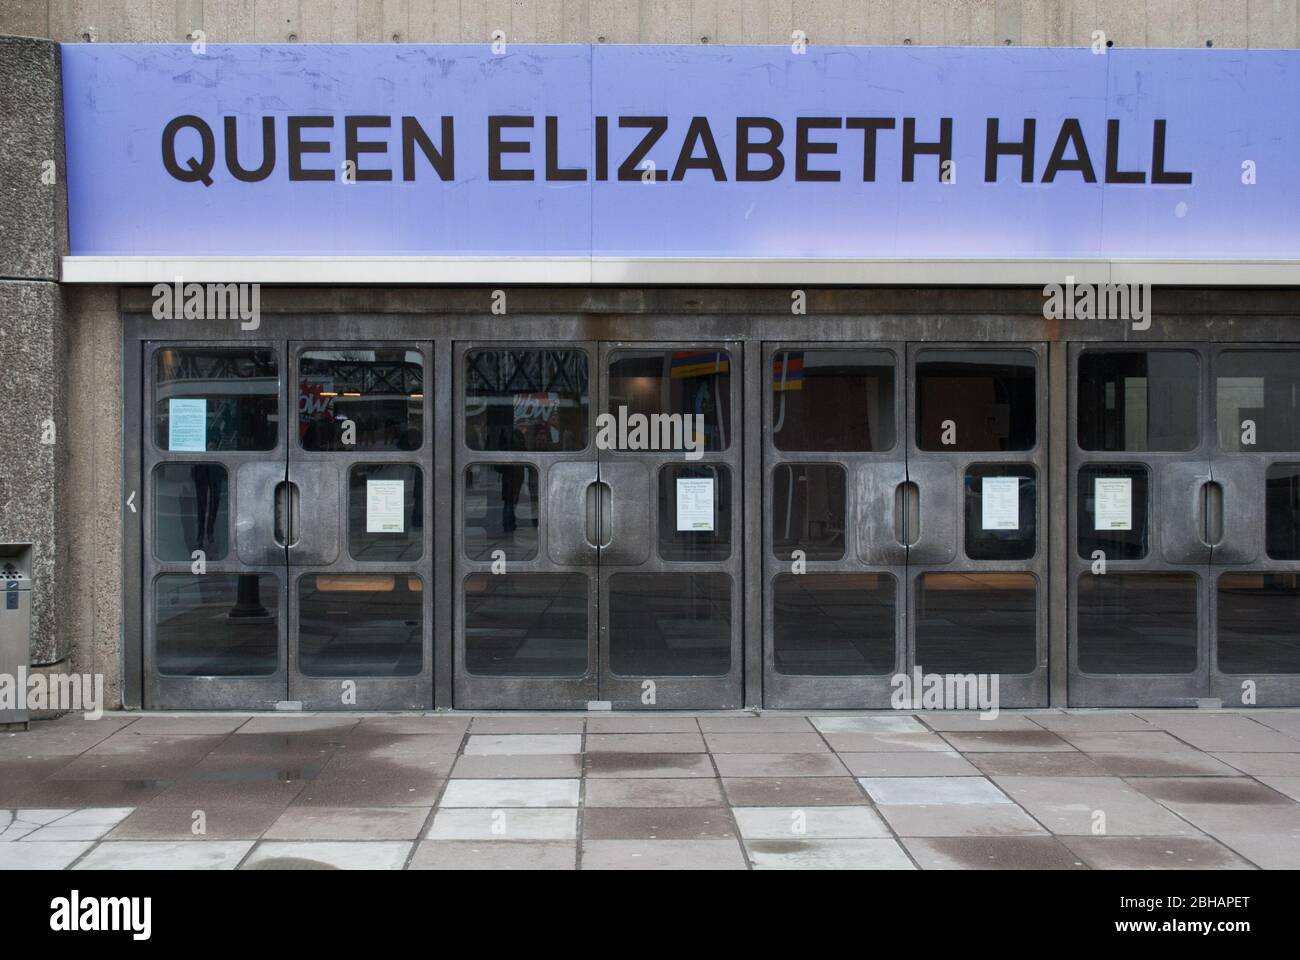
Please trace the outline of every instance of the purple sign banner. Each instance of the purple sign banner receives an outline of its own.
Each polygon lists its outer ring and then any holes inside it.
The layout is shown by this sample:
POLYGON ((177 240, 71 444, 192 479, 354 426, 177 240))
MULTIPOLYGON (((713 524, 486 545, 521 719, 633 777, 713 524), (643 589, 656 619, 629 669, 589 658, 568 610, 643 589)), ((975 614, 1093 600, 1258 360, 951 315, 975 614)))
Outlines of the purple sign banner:
POLYGON ((159 279, 178 262, 378 259, 463 263, 472 279, 515 278, 507 263, 672 264, 660 279, 691 279, 691 265, 966 262, 1300 262, 1300 52, 1275 50, 1112 50, 1026 48, 520 45, 208 45, 201 53, 186 45, 73 44, 62 47, 72 279, 91 279, 81 259, 150 263, 125 277, 159 279))

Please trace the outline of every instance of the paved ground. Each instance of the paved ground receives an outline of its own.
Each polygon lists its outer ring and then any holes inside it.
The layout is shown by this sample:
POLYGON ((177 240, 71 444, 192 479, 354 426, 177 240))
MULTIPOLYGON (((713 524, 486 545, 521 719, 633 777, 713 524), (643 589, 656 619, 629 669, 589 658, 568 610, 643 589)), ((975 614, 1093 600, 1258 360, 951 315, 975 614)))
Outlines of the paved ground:
POLYGON ((989 722, 973 714, 484 715, 284 716, 141 714, 35 723, 30 732, 0 734, 0 869, 9 868, 628 868, 1231 868, 1300 868, 1300 711, 1008 712, 989 722))

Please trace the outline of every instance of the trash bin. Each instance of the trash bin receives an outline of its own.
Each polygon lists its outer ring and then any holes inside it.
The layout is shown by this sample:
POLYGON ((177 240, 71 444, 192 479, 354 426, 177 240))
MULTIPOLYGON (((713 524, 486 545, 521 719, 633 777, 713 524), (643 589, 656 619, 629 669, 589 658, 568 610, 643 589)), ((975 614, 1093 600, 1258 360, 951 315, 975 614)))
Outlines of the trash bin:
POLYGON ((31 640, 32 562, 32 544, 0 544, 0 726, 7 724, 24 724, 28 721, 26 692, 31 640))

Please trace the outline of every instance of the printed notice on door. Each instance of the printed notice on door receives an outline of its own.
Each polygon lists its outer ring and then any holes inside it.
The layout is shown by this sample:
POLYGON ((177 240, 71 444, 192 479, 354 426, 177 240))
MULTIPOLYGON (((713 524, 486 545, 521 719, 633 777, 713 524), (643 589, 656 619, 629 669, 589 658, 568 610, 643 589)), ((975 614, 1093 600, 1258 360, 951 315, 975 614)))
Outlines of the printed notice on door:
POLYGON ((1019 530, 1019 477, 985 477, 982 481, 982 529, 987 530, 1019 530))
POLYGON ((710 478, 677 478, 676 483, 677 517, 676 529, 680 532, 709 532, 714 530, 714 480, 710 478))
POLYGON ((171 398, 169 404, 168 451, 206 451, 207 416, 205 399, 181 398, 171 398))
POLYGON ((366 529, 367 533, 404 533, 404 517, 405 483, 401 480, 367 480, 367 498, 366 529))
POLYGON ((1132 479, 1127 477, 1113 477, 1109 478, 1094 478, 1094 525, 1096 530, 1132 530, 1131 510, 1132 504, 1132 479))

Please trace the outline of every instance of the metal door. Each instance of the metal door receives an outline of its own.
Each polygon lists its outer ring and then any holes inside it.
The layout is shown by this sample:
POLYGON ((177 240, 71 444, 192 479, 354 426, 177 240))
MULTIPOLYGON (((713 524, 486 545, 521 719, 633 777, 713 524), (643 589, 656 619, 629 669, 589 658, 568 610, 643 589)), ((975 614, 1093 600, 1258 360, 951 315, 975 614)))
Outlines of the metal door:
POLYGON ((742 419, 742 354, 737 343, 604 343, 600 349, 599 427, 597 437, 598 482, 595 486, 598 536, 600 697, 617 709, 732 709, 743 704, 742 419))
POLYGON ((900 343, 794 343, 766 344, 763 353, 763 486, 764 702, 774 708, 889 708, 892 678, 906 669, 906 536, 903 524, 907 477, 904 386, 905 348, 900 343))
POLYGON ((542 345, 483 342, 459 344, 455 351, 455 588, 454 703, 461 709, 578 709, 599 698, 598 633, 598 466, 595 449, 593 379, 599 357, 595 344, 542 345))
POLYGON ((165 709, 269 709, 286 698, 288 669, 285 516, 278 506, 284 492, 286 445, 286 357, 283 341, 144 343, 145 386, 141 413, 144 478, 138 508, 142 512, 145 704, 165 709))
POLYGON ((1300 704, 1300 349, 1264 344, 1211 347, 1211 428, 1213 447, 1207 502, 1207 540, 1212 544, 1209 595, 1209 694, 1229 706, 1292 706, 1300 704))
POLYGON ((281 512, 287 517, 286 551, 289 565, 289 698, 307 709, 415 709, 432 707, 432 580, 427 574, 433 561, 432 456, 435 441, 426 375, 432 364, 431 343, 390 341, 342 342, 291 342, 290 399, 296 413, 288 443, 287 481, 282 488, 281 512))
POLYGON ((1209 580, 1212 545, 1206 534, 1212 503, 1211 428, 1208 414, 1209 350, 1204 344, 1162 344, 1157 345, 1111 344, 1072 345, 1069 352, 1070 548, 1068 552, 1069 602, 1069 704, 1076 706, 1151 706, 1190 705, 1209 695, 1209 580))

